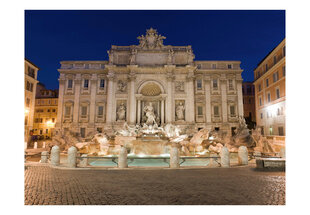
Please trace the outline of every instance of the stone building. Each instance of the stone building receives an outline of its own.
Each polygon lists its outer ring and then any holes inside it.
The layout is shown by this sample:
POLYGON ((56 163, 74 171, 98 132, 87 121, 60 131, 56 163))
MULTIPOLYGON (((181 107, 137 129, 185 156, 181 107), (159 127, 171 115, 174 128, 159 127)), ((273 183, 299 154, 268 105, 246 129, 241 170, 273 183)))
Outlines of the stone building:
POLYGON ((24 62, 24 69, 25 73, 24 77, 25 81, 24 107, 25 116, 24 123, 24 138, 27 143, 29 140, 30 135, 33 128, 33 121, 35 102, 35 95, 37 83, 38 83, 37 78, 37 74, 39 69, 36 65, 29 61, 29 60, 25 59, 24 62))
POLYGON ((41 139, 48 139, 52 137, 52 133, 57 119, 58 99, 58 90, 50 90, 46 89, 44 85, 42 83, 38 83, 36 92, 35 107, 34 115, 33 134, 37 136, 41 139))
POLYGON ((108 51, 109 61, 62 61, 59 71, 59 96, 58 111, 56 127, 60 129, 70 129, 80 133, 82 137, 97 131, 111 134, 122 127, 125 122, 132 125, 137 124, 148 124, 156 122, 159 126, 171 123, 180 126, 185 132, 189 133, 202 128, 206 128, 226 131, 230 134, 238 125, 238 116, 243 116, 242 89, 242 82, 240 61, 194 61, 195 57, 191 46, 172 46, 163 44, 164 36, 158 34, 156 30, 151 28, 147 30, 146 35, 139 36, 139 45, 121 46, 113 46, 108 51))
POLYGON ((285 90, 285 39, 275 48, 259 63, 257 67, 254 71, 254 76, 256 112, 256 116, 257 126, 261 128, 262 133, 266 135, 275 135, 284 136, 285 134, 285 90))
POLYGON ((256 122, 255 102, 255 88, 253 82, 243 82, 242 85, 243 101, 244 113, 244 117, 247 123, 249 129, 254 129, 256 122))

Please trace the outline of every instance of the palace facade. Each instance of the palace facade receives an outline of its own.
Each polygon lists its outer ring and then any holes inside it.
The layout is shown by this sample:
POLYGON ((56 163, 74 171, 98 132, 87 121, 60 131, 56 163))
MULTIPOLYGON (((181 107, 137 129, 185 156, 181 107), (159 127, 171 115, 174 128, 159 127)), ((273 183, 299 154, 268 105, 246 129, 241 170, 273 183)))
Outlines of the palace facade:
POLYGON ((64 61, 60 62, 59 92, 58 109, 56 129, 76 131, 80 133, 82 137, 86 137, 95 132, 104 132, 110 134, 123 127, 125 121, 130 125, 149 123, 150 118, 159 125, 170 123, 178 125, 188 133, 204 128, 222 130, 231 134, 238 125, 238 116, 243 116, 242 79, 241 74, 240 61, 194 61, 195 57, 191 46, 174 46, 162 44, 165 37, 158 34, 156 30, 151 28, 147 30, 146 35, 139 36, 139 45, 121 46, 112 45, 108 53, 109 61, 64 61), (155 113, 152 117, 148 116, 149 113, 155 113))

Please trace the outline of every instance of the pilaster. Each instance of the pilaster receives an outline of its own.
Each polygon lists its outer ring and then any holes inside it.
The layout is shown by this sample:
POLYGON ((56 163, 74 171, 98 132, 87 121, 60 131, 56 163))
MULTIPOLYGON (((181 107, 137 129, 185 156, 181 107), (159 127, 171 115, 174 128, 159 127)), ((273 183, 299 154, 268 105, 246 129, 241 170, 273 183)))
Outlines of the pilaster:
POLYGON ((227 83, 227 82, 226 78, 222 76, 220 79, 221 89, 222 106, 222 119, 223 123, 227 122, 227 88, 226 90, 227 86, 226 87, 227 83))
POLYGON ((97 81, 97 74, 92 74, 91 81, 91 92, 90 109, 90 121, 89 119, 90 124, 93 124, 95 120, 95 116, 96 108, 95 110, 96 106, 95 108, 96 97, 97 81))
POLYGON ((73 123, 76 127, 78 123, 79 112, 79 108, 80 104, 79 106, 80 95, 81 79, 81 74, 77 74, 75 80, 74 79, 75 84, 74 82, 75 87, 74 94, 75 94, 74 99, 73 116, 73 123))
POLYGON ((59 88, 58 103, 57 118, 55 127, 60 128, 62 127, 62 123, 63 119, 62 120, 63 115, 63 111, 64 103, 63 105, 64 95, 65 85, 66 81, 65 79, 61 77, 61 75, 60 74, 59 84, 59 88))
POLYGON ((207 78, 206 76, 204 80, 205 88, 205 101, 206 99, 205 103, 206 107, 205 105, 206 119, 206 123, 211 123, 211 92, 210 94, 211 90, 211 77, 207 76, 207 78))
POLYGON ((114 87, 115 75, 113 71, 109 71, 108 76, 107 74, 108 82, 107 98, 106 115, 106 122, 107 124, 111 124, 112 123, 113 105, 114 91, 114 87))

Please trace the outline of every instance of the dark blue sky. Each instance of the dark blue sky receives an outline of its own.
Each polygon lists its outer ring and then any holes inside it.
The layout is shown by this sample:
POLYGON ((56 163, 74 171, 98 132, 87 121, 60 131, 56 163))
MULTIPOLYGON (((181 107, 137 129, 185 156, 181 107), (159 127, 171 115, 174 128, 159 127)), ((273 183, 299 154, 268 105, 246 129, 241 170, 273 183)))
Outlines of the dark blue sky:
POLYGON ((242 76, 245 81, 253 81, 253 71, 261 60, 276 46, 285 38, 285 11, 277 10, 260 11, 248 10, 241 11, 233 10, 221 11, 217 10, 191 11, 151 11, 115 11, 111 10, 101 11, 29 11, 25 12, 25 57, 35 64, 40 68, 38 79, 49 89, 58 88, 58 69, 62 60, 108 60, 107 51, 112 45, 129 45, 138 44, 136 37, 145 34, 146 29, 152 27, 157 29, 158 33, 166 37, 164 45, 192 45, 197 60, 240 60, 242 69, 244 69, 242 76))

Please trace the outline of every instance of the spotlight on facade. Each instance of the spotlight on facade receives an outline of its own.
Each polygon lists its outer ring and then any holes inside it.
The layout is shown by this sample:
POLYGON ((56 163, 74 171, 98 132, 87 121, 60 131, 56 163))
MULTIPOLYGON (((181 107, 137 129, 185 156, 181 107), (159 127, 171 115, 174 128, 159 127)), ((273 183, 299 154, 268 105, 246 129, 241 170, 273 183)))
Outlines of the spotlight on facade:
POLYGON ((25 108, 25 114, 27 115, 29 113, 29 109, 25 108))

